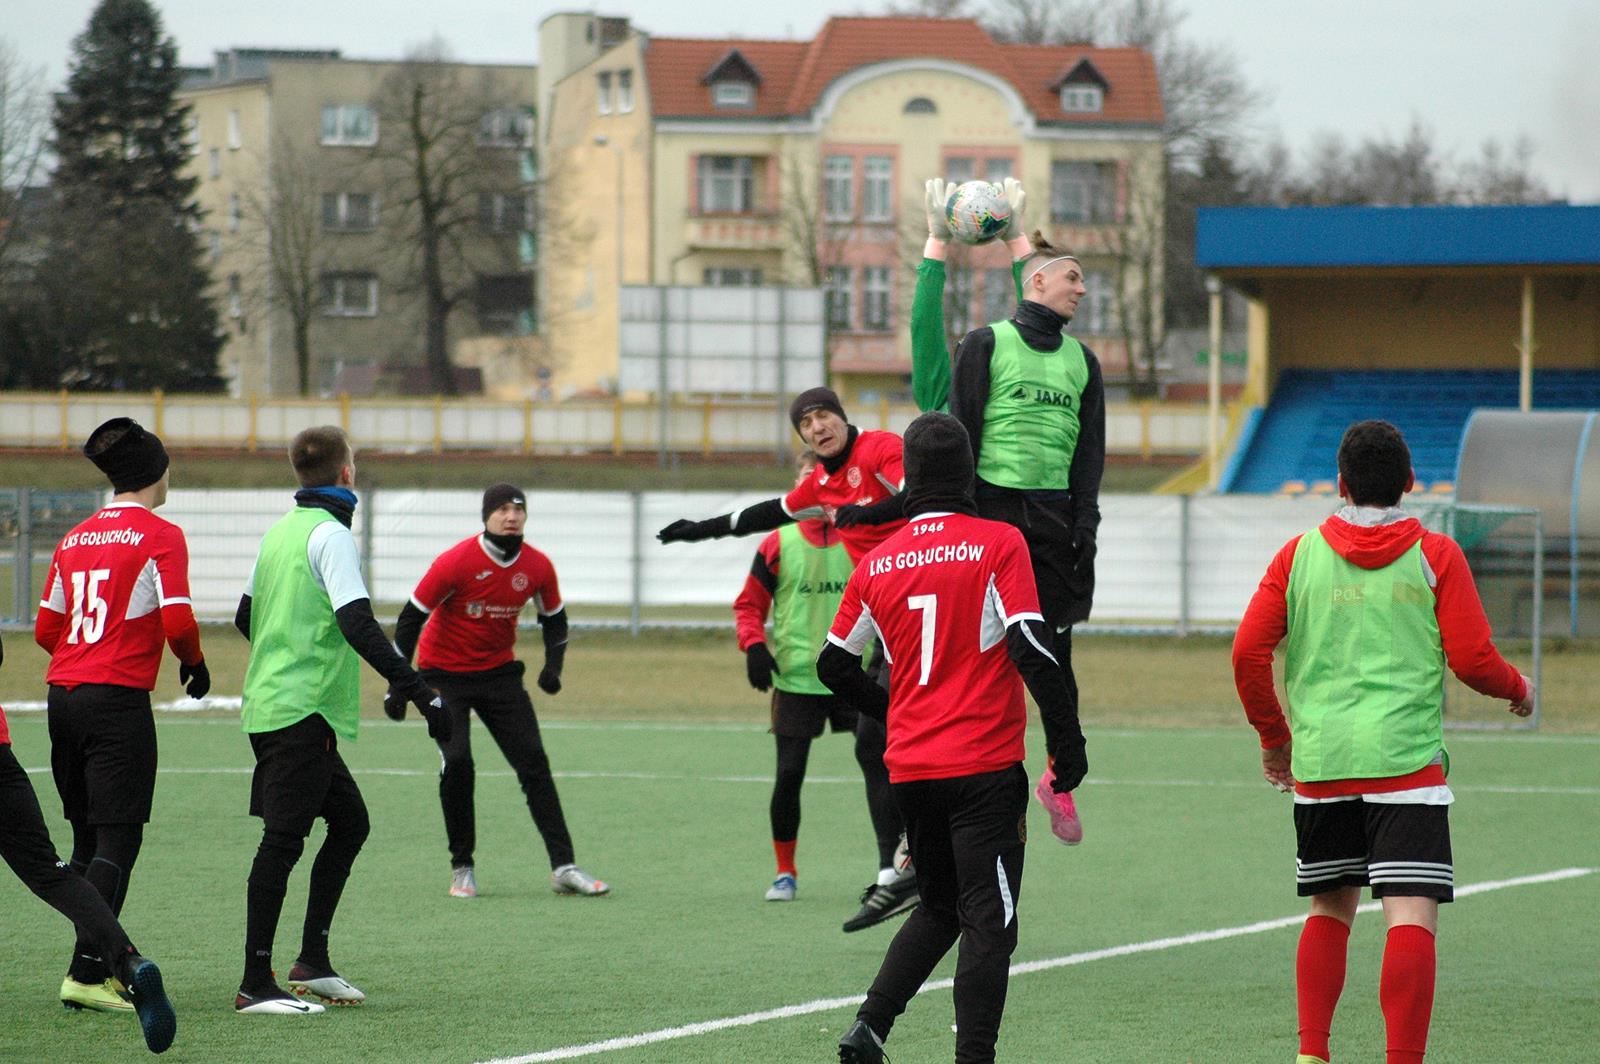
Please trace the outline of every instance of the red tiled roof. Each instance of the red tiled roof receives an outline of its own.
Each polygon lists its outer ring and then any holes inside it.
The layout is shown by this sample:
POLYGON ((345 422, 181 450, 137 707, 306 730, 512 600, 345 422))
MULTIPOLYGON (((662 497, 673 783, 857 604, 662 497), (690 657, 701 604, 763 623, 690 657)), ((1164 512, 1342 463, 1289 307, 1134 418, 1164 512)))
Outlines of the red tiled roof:
POLYGON ((652 111, 657 117, 773 117, 809 114, 832 82, 858 67, 896 59, 937 58, 971 65, 1009 81, 1039 122, 1084 124, 1111 123, 1157 124, 1163 119, 1159 87, 1152 56, 1141 49, 1004 44, 997 42, 973 19, 833 17, 812 41, 650 38, 644 58, 652 111), (735 47, 763 77, 753 110, 713 109, 709 89, 700 81, 713 65, 735 47), (1065 113, 1052 86, 1086 57, 1111 83, 1101 112, 1093 114, 1065 113))

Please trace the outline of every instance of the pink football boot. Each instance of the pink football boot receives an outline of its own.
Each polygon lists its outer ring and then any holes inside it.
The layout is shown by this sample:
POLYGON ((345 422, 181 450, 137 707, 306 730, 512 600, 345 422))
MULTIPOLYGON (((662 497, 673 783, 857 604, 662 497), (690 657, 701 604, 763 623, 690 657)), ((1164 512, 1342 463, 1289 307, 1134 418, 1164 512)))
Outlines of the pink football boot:
POLYGON ((1037 798, 1050 814, 1052 832, 1059 840, 1068 845, 1077 845, 1083 840, 1083 828, 1071 793, 1057 793, 1051 788, 1056 775, 1051 767, 1047 769, 1040 779, 1035 792, 1037 798))

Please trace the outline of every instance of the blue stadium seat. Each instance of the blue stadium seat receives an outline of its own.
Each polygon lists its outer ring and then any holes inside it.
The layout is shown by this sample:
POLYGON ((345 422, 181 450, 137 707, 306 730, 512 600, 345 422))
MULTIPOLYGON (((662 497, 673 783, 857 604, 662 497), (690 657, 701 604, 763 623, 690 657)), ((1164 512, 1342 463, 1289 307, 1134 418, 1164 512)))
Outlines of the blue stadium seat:
MULTIPOLYGON (((1462 432, 1473 409, 1481 407, 1515 408, 1519 400, 1519 376, 1515 370, 1353 370, 1345 371, 1285 370, 1279 378, 1275 392, 1231 478, 1221 486, 1223 491, 1272 493, 1282 491, 1286 482, 1297 481, 1310 485, 1334 478, 1336 449, 1346 427, 1357 419, 1380 418, 1393 422, 1406 434, 1419 482, 1453 481, 1462 432)), ((1535 369, 1532 406, 1536 409, 1600 409, 1600 370, 1535 369)))

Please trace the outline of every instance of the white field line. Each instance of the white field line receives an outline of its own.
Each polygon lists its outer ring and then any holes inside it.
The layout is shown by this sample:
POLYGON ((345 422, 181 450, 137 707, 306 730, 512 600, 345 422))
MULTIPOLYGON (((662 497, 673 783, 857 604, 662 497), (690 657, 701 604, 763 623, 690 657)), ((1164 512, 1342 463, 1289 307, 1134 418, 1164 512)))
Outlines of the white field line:
MULTIPOLYGON (((480 1064, 528 1064, 577 1058, 708 1034, 723 1030, 856 1006, 864 999, 862 995, 820 999, 747 1014, 667 1028, 585 1044, 562 1047, 521 1056, 498 1058, 480 1064)), ((1247 924, 1146 941, 1012 965, 1009 973, 1014 976, 1268 932, 1303 924, 1304 914, 1247 924)), ((1545 873, 1469 885, 1455 890, 1456 899, 1503 889, 1557 882, 1595 873, 1595 868, 1569 868, 1545 873)), ((952 988, 951 978, 925 983, 918 994, 952 988)), ((1357 912, 1374 912, 1382 909, 1379 901, 1361 905, 1357 912)))
MULTIPOLYGON (((556 779, 649 781, 772 785, 773 777, 769 775, 706 775, 605 771, 564 770, 551 773, 556 779)), ((1268 786, 1262 781, 1221 781, 1189 779, 1117 780, 1089 777, 1083 785, 1146 788, 1170 787, 1245 790, 1264 790, 1268 786)), ((1469 785, 1457 789, 1470 794, 1485 793, 1525 795, 1600 796, 1600 787, 1570 786, 1469 785)), ((253 773, 253 765, 200 767, 180 766, 159 768, 158 775, 239 775, 253 773)), ((359 776, 414 777, 437 777, 438 769, 425 769, 360 767, 356 771, 359 776)), ((861 785, 861 777, 807 775, 807 784, 830 784, 861 785)), ((513 777, 512 770, 479 770, 475 774, 482 778, 513 777)), ((32 775, 49 773, 51 768, 31 765, 24 770, 32 775)))

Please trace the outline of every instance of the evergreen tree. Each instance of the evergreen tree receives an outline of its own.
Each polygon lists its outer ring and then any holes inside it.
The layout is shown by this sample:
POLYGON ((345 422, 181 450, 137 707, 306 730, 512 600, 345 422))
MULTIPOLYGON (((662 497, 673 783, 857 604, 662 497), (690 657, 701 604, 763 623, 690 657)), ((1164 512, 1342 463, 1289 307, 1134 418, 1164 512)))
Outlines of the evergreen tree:
POLYGON ((221 388, 215 362, 222 343, 217 311, 205 293, 211 282, 196 231, 201 214, 193 198, 197 180, 182 173, 190 153, 185 138, 188 109, 174 98, 182 77, 173 40, 164 34, 159 16, 147 0, 100 0, 84 33, 75 38, 67 91, 58 99, 54 117, 55 205, 41 282, 45 289, 46 334, 58 360, 60 385, 82 389, 211 391, 221 388))

